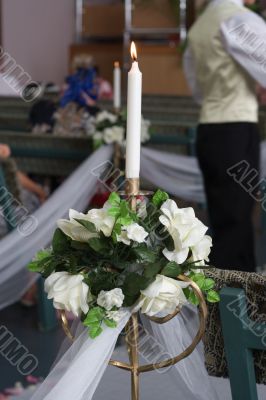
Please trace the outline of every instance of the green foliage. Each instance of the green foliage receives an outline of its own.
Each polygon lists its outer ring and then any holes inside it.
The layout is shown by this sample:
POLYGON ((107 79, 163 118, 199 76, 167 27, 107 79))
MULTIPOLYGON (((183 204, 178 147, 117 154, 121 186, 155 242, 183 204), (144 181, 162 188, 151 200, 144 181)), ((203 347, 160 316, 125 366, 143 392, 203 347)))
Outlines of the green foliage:
POLYGON ((154 278, 155 280, 156 275, 159 274, 162 268, 163 263, 162 260, 160 260, 155 263, 149 264, 144 265, 144 273, 143 273, 146 278, 154 278))
POLYGON ((117 323, 113 320, 105 318, 103 321, 107 327, 111 328, 115 328, 117 325, 117 323))
POLYGON ((69 247, 69 240, 67 236, 58 228, 55 230, 52 242, 52 244, 53 251, 56 255, 57 253, 59 254, 65 252, 69 247))
POLYGON ((133 252, 137 259, 144 263, 155 263, 158 257, 158 254, 155 247, 155 249, 148 248, 146 244, 144 243, 142 243, 132 249, 133 252))
POLYGON ((109 249, 110 249, 108 242, 105 237, 96 238, 96 237, 88 240, 88 243, 89 245, 95 252, 104 254, 109 253, 109 249))
POLYGON ((108 203, 110 203, 110 205, 114 207, 119 206, 119 205, 121 201, 120 197, 116 192, 112 192, 109 197, 108 199, 108 203))
POLYGON ((124 283, 122 287, 122 290, 125 296, 124 305, 125 306, 132 306, 138 298, 140 295, 140 291, 146 289, 149 285, 154 279, 155 278, 151 278, 144 276, 143 276, 134 272, 130 272, 126 277, 124 283))
POLYGON ((94 224, 86 220, 79 219, 75 219, 78 223, 85 227, 88 231, 92 233, 96 233, 97 232, 94 224))
POLYGON ((32 272, 37 272, 41 273, 44 265, 51 260, 51 251, 49 250, 40 250, 36 255, 34 260, 28 265, 28 269, 32 272))
POLYGON ((83 325, 89 328, 89 336, 93 339, 100 335, 103 331, 102 327, 102 323, 103 323, 110 328, 114 328, 117 326, 116 322, 108 318, 106 318, 106 311, 102 308, 97 306, 91 309, 90 309, 83 322, 83 325))
POLYGON ((172 262, 167 263, 165 267, 163 269, 161 273, 161 274, 166 276, 168 277, 175 278, 182 273, 182 269, 181 266, 176 263, 177 262, 172 261, 172 262))
MULTIPOLYGON (((29 265, 31 271, 40 273, 46 278, 54 272, 66 271, 74 275, 80 273, 84 276, 84 281, 90 288, 89 304, 90 310, 84 317, 84 325, 89 328, 89 337, 94 338, 101 334, 104 325, 111 328, 115 328, 117 324, 110 318, 106 310, 96 304, 97 297, 101 290, 109 291, 115 288, 121 288, 125 297, 123 307, 131 307, 138 299, 142 290, 146 289, 156 278, 160 274, 175 279, 181 274, 187 274, 200 288, 209 302, 214 303, 220 300, 219 295, 215 290, 215 281, 205 276, 203 272, 197 273, 199 261, 194 262, 186 261, 182 264, 168 261, 163 254, 163 249, 166 248, 170 251, 174 250, 175 245, 172 237, 167 232, 158 219, 161 214, 160 207, 170 196, 159 189, 154 195, 151 202, 147 204, 147 217, 141 218, 136 212, 131 210, 129 203, 121 198, 117 193, 111 193, 108 200, 109 206, 107 213, 114 218, 114 225, 111 236, 107 237, 101 232, 97 232, 95 225, 85 219, 76 219, 77 222, 91 233, 93 237, 84 243, 73 240, 58 229, 54 232, 51 250, 40 251, 29 265), (139 243, 132 241, 127 245, 117 240, 117 236, 121 234, 123 228, 137 221, 149 234, 147 242, 139 243)), ((183 290, 189 302, 197 306, 199 302, 192 289, 188 287, 183 290)), ((191 260, 191 250, 186 259, 191 260)), ((115 307, 110 311, 116 311, 115 307)))
POLYGON ((168 198, 169 200, 169 195, 165 192, 159 189, 155 192, 155 193, 152 198, 152 204, 159 208, 168 198))
MULTIPOLYGON (((218 302, 220 301, 220 297, 218 293, 213 289, 215 285, 215 281, 212 279, 204 277, 206 276, 202 273, 197 273, 191 272, 189 275, 190 279, 192 279, 199 287, 205 295, 206 298, 208 302, 213 303, 218 302)), ((198 305, 199 303, 198 299, 194 293, 191 288, 185 288, 184 292, 189 302, 195 305, 198 305)))
POLYGON ((93 295, 97 296, 101 290, 111 290, 117 287, 117 280, 119 273, 109 272, 101 268, 99 268, 95 270, 91 272, 90 272, 86 278, 86 282, 89 286, 93 295))
POLYGON ((207 293, 207 301, 211 303, 215 303, 220 301, 220 297, 218 292, 217 294, 217 292, 213 290, 209 290, 207 293))

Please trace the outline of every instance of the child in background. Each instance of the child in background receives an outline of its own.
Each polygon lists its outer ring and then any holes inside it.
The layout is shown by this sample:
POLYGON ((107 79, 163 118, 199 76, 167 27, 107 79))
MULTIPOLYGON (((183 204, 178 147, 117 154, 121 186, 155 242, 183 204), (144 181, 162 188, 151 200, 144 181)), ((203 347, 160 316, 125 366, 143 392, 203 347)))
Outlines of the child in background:
MULTIPOLYGON (((33 181, 26 175, 19 171, 17 173, 17 177, 18 181, 23 189, 25 189, 36 196, 38 196, 37 197, 41 204, 45 201, 47 196, 45 192, 42 187, 37 184, 33 181)), ((3 159, 6 159, 10 157, 11 153, 10 147, 4 144, 0 144, 0 162, 2 158, 3 159)))

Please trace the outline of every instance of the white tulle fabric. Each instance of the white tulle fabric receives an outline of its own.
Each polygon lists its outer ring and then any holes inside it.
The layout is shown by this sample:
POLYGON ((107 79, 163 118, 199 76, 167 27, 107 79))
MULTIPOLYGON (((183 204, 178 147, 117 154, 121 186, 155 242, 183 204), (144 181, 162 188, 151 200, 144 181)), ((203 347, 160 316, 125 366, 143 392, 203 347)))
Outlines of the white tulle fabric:
MULTIPOLYGON (((91 170, 112 158, 113 146, 104 146, 86 160, 57 190, 39 210, 34 214, 38 221, 38 228, 30 236, 22 237, 16 230, 0 241, 0 309, 18 300, 36 277, 26 271, 25 267, 39 249, 48 245, 54 229, 56 220, 67 216, 68 209, 72 208, 82 211, 96 190, 97 177, 91 174, 91 170)), ((204 202, 205 198, 201 173, 195 157, 182 156, 143 147, 141 157, 141 176, 156 186, 163 189, 171 194, 186 200, 200 203, 204 202)), ((266 178, 266 141, 262 141, 261 146, 261 176, 266 178)))
MULTIPOLYGON (((37 389, 33 394, 30 390, 11 400, 92 400, 102 400, 107 397, 98 388, 97 393, 93 396, 100 382, 113 351, 119 333, 128 321, 130 313, 128 312, 115 330, 106 328, 100 337, 94 340, 88 338, 87 330, 78 325, 75 341, 71 346, 64 346, 60 353, 64 354, 57 362, 47 378, 37 389)), ((168 381, 167 385, 163 389, 158 386, 156 390, 158 397, 154 397, 154 391, 152 386, 156 385, 159 377, 157 372, 148 373, 149 381, 141 379, 141 394, 146 400, 159 399, 164 395, 170 399, 176 398, 190 400, 232 400, 228 379, 208 377, 204 362, 203 344, 199 343, 193 353, 182 361, 166 370, 159 370, 163 374, 161 382, 168 381)), ((151 356, 147 362, 147 355, 153 353, 155 363, 158 359, 155 344, 159 342, 161 352, 172 357, 182 352, 192 341, 198 329, 198 315, 197 308, 192 306, 183 306, 181 314, 165 324, 159 325, 149 320, 142 314, 141 319, 148 334, 144 338, 145 344, 140 347, 140 360, 143 364, 152 362, 151 356)), ((115 378, 110 376, 107 384, 110 400, 128 398, 130 387, 125 392, 125 385, 115 378)), ((266 399, 266 386, 257 385, 259 400, 266 399)), ((116 356, 120 352, 116 350, 116 356)), ((130 372, 123 372, 124 375, 130 372)), ((104 379, 108 378, 107 374, 104 379)))
POLYGON ((69 209, 73 208, 81 211, 85 209, 97 188, 97 177, 91 171, 105 161, 111 160, 113 152, 113 146, 103 146, 86 160, 71 175, 33 215, 37 219, 38 225, 36 230, 28 236, 22 236, 18 230, 13 231, 0 241, 0 309, 18 300, 35 278, 35 275, 29 273, 25 268, 32 259, 38 250, 48 246, 50 244, 52 235, 56 227, 56 220, 67 217, 69 209))
POLYGON ((36 391, 31 398, 31 400, 91 400, 98 386, 104 372, 112 355, 118 336, 125 326, 131 315, 130 311, 125 311, 124 315, 116 328, 112 329, 105 327, 101 335, 94 339, 88 338, 88 330, 79 324, 77 330, 74 343, 63 355, 51 371, 48 376, 42 384, 36 391))
MULTIPOLYGON (((203 343, 201 342, 190 356, 169 369, 167 373, 171 375, 172 381, 178 391, 178 395, 182 398, 189 400, 227 400, 218 394, 215 386, 208 375, 204 363, 203 343)), ((168 322, 164 324, 160 325, 150 321, 143 314, 141 317, 145 329, 159 342, 166 353, 168 353, 173 357, 183 352, 192 342, 196 334, 199 325, 197 308, 192 306, 183 306, 181 314, 168 322)))

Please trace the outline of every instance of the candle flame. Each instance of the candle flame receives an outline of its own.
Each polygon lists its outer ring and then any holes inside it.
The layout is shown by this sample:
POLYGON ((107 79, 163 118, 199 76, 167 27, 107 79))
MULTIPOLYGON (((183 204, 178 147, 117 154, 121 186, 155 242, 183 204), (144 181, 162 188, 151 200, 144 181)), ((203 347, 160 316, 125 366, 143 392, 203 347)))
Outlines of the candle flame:
POLYGON ((115 68, 119 68, 120 66, 119 61, 115 61, 117 62, 114 62, 114 66, 115 68))
POLYGON ((131 46, 131 56, 134 61, 137 61, 137 53, 136 46, 134 42, 135 41, 132 41, 131 46))

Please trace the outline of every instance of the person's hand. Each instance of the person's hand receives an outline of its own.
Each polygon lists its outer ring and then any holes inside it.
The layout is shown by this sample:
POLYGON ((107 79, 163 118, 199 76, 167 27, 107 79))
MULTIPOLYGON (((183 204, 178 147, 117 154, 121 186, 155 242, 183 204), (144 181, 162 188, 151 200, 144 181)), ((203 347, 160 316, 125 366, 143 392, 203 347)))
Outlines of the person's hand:
POLYGON ((47 195, 45 191, 41 186, 37 186, 36 194, 41 204, 42 204, 46 201, 47 197, 47 195))
POLYGON ((10 157, 11 153, 11 151, 8 145, 2 144, 0 144, 0 158, 6 159, 6 158, 10 157))
POLYGON ((37 184, 34 182, 32 186, 31 190, 38 198, 41 204, 43 204, 46 200, 48 196, 44 189, 38 184, 37 184))

